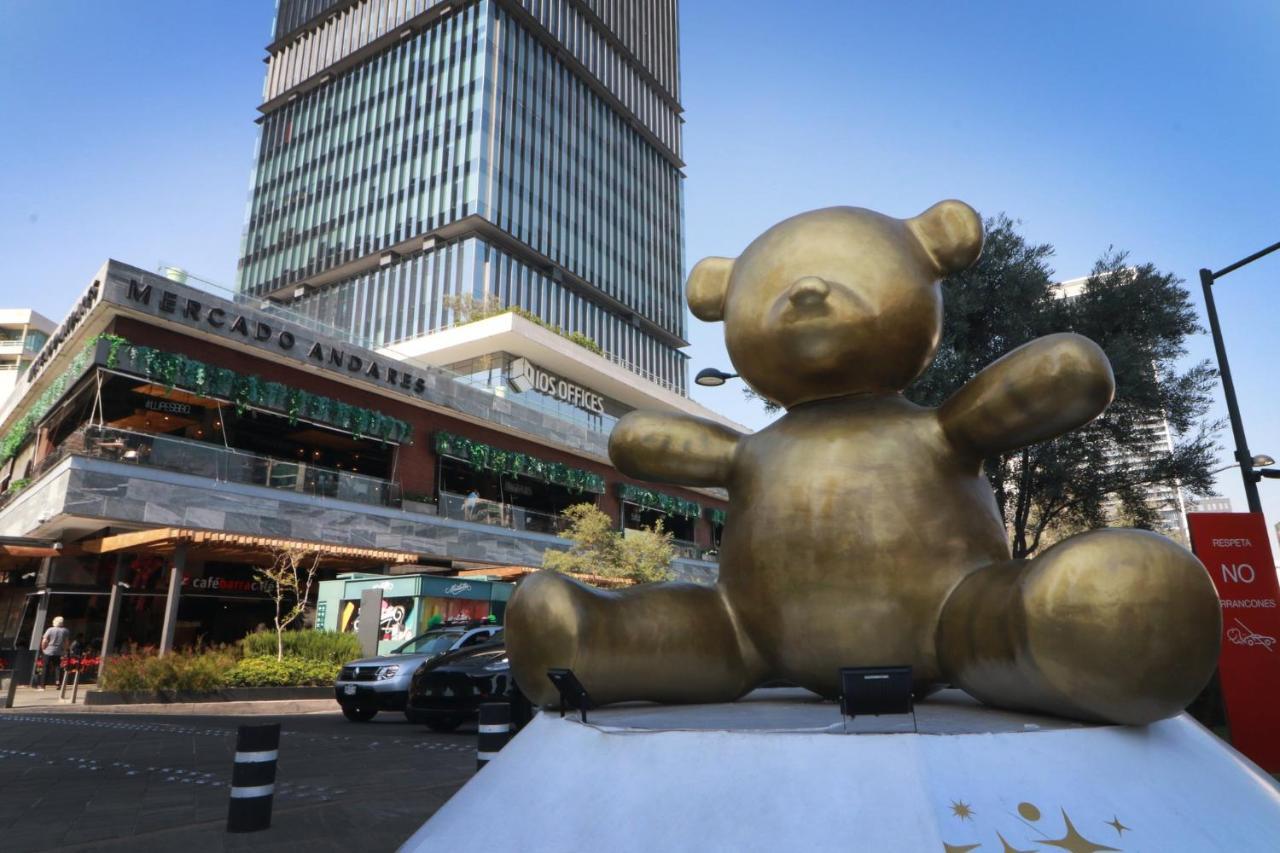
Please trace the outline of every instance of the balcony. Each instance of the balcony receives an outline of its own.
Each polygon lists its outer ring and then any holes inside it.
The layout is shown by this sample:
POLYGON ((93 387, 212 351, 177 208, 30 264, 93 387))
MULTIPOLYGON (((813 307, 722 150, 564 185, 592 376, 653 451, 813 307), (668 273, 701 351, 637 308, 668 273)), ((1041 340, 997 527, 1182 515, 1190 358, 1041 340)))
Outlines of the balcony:
POLYGON ((485 500, 473 500, 469 505, 466 496, 441 490, 439 501, 439 517, 474 522, 508 529, 554 535, 566 529, 568 523, 562 516, 530 510, 516 505, 485 500))
POLYGON ((0 355, 31 354, 38 352, 43 343, 31 338, 18 338, 16 339, 6 339, 0 340, 0 355))
POLYGON ((86 426, 74 432, 41 465, 42 473, 70 454, 160 469, 226 482, 260 486, 314 496, 384 507, 400 507, 400 488, 398 483, 345 471, 330 469, 303 462, 275 458, 193 440, 98 426, 86 426))

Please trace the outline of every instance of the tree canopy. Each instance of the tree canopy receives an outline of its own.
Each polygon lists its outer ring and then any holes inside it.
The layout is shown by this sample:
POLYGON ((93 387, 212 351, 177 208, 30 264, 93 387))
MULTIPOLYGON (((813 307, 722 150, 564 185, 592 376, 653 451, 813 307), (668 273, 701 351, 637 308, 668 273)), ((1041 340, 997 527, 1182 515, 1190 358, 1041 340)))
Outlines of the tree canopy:
POLYGON ((1034 338, 1054 332, 1073 331, 1095 340, 1109 357, 1116 380, 1116 399, 1102 416, 1071 434, 984 462, 1011 537, 1014 557, 1028 556, 1066 534, 1105 525, 1111 519, 1146 529, 1158 525, 1161 509, 1161 488, 1170 501, 1177 486, 1197 495, 1211 492, 1216 425, 1204 422, 1216 373, 1205 361, 1180 370, 1186 338, 1201 331, 1188 293, 1180 279, 1149 264, 1131 264, 1124 252, 1110 249, 1097 261, 1078 295, 1058 299, 1048 262, 1054 252, 1050 244, 1029 244, 1004 215, 988 220, 984 254, 972 268, 943 281, 945 317, 942 339, 934 364, 905 392, 910 400, 936 407, 990 362, 1034 338))
POLYGON ((544 553, 543 568, 552 571, 626 579, 639 583, 669 580, 673 577, 670 567, 674 555, 672 532, 663 530, 660 520, 653 529, 637 530, 625 537, 613 527, 611 518, 592 504, 584 503, 569 507, 563 514, 569 522, 568 528, 558 534, 560 538, 572 540, 573 544, 568 551, 549 549, 544 553))

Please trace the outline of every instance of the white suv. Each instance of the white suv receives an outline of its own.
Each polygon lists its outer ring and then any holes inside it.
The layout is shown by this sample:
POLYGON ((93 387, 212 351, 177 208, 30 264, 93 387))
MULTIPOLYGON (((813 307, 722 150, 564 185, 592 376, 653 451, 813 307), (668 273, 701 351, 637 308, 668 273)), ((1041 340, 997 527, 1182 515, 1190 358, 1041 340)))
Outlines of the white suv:
POLYGON ((380 710, 405 711, 410 682, 414 673, 423 663, 445 653, 485 642, 495 633, 501 630, 501 626, 493 623, 451 626, 446 625, 431 630, 407 642, 387 655, 352 661, 342 667, 335 685, 335 696, 347 719, 359 722, 371 720, 380 710))

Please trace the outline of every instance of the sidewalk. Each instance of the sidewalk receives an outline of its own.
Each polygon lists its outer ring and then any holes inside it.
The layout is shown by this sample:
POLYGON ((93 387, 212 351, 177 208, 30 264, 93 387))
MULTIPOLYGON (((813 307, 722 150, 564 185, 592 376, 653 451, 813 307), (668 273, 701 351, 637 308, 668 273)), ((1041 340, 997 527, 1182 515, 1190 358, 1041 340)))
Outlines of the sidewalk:
POLYGON ((42 691, 20 685, 16 691, 14 707, 10 709, 0 709, 0 713, 50 713, 223 716, 303 714, 340 710, 333 698, 314 699, 181 703, 163 703, 100 705, 83 705, 86 690, 83 686, 79 693, 79 701, 73 705, 70 701, 71 691, 68 687, 66 701, 60 700, 58 691, 54 686, 42 691))

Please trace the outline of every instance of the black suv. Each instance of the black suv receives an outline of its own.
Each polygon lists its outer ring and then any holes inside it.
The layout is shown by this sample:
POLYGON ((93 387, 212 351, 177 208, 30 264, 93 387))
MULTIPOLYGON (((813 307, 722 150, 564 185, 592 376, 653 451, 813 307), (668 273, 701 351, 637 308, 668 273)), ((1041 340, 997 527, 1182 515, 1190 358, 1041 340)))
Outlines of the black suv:
POLYGON ((512 722, 516 728, 528 720, 531 710, 528 702, 515 684, 510 672, 503 632, 498 632, 488 642, 446 654, 423 665, 414 674, 409 688, 408 705, 404 713, 410 721, 424 723, 434 731, 445 732, 452 731, 466 721, 477 718, 480 703, 506 701, 512 702, 512 722))

